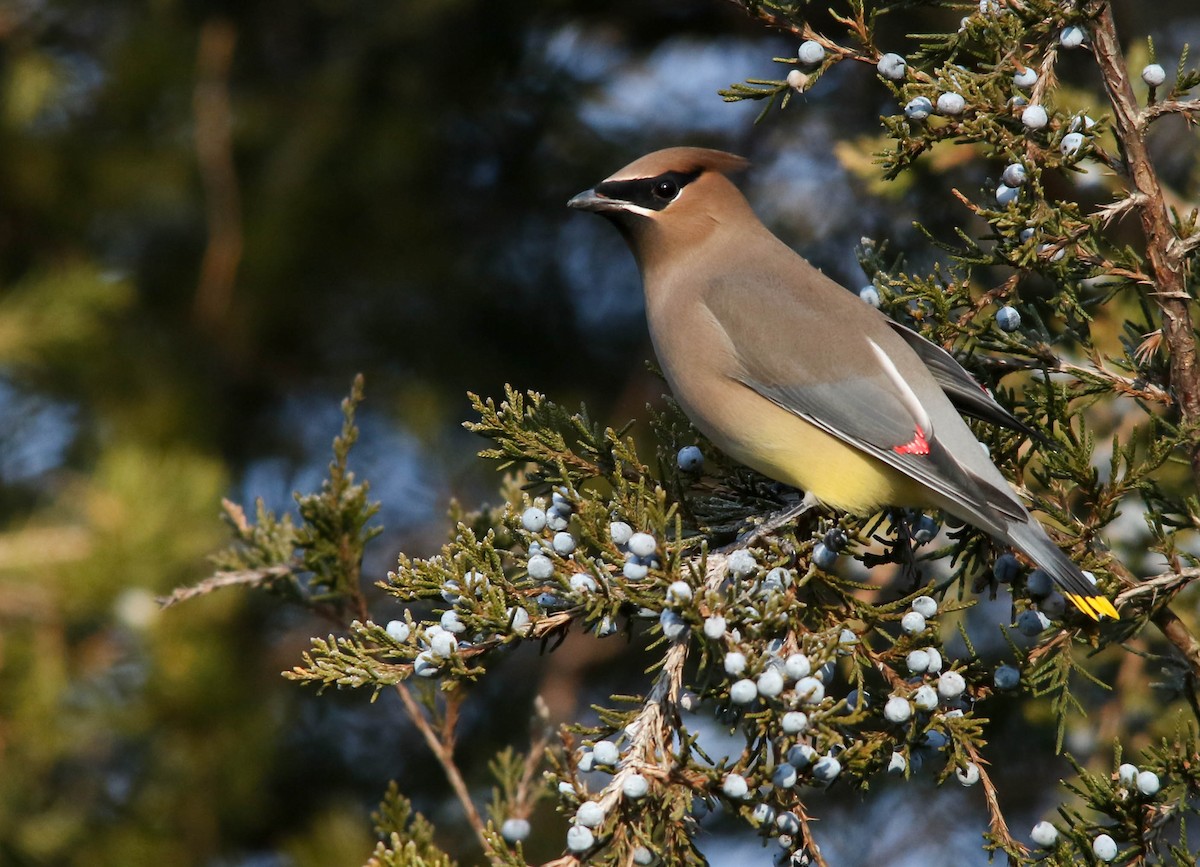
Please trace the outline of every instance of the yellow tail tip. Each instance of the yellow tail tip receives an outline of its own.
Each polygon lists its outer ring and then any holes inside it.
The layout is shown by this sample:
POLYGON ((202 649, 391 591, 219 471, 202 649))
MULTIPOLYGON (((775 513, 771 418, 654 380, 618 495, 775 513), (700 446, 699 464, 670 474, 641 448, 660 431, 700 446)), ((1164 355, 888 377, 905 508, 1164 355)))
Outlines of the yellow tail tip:
POLYGON ((1110 617, 1114 619, 1120 619, 1119 612, 1108 598, 1099 595, 1089 596, 1067 593, 1066 596, 1073 605, 1092 619, 1097 621, 1105 617, 1110 617))

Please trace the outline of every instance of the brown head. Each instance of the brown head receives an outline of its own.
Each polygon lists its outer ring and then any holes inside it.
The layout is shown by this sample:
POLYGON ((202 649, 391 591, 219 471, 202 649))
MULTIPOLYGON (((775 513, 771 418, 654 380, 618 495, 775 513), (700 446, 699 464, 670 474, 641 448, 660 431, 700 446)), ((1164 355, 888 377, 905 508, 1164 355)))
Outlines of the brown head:
POLYGON ((687 255, 689 248, 704 242, 719 228, 737 225, 760 225, 742 194, 727 178, 726 174, 744 169, 749 164, 745 159, 722 151, 689 147, 676 147, 653 152, 631 163, 597 185, 571 199, 567 206, 597 213, 613 222, 627 240, 643 273, 672 256, 687 255))

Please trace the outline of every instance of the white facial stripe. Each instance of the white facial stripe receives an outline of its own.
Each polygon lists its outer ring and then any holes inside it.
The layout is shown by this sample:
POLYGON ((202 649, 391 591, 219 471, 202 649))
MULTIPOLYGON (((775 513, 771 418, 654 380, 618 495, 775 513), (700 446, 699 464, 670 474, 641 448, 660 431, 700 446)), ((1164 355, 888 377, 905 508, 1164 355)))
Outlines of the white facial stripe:
POLYGON ((628 212, 651 218, 655 217, 660 212, 630 203, 623 203, 620 209, 628 212))
POLYGON ((931 440, 933 433, 931 421, 912 388, 903 378, 894 364, 881 347, 868 337, 868 342, 885 373, 896 388, 901 402, 910 413, 926 438, 931 440))

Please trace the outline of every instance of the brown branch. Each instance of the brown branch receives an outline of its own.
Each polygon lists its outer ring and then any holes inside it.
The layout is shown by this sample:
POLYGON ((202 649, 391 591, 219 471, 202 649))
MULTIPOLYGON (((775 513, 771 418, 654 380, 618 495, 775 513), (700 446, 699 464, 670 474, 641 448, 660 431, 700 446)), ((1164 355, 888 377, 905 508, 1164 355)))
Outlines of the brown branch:
POLYGON ((1017 863, 1011 854, 1013 850, 1025 855, 1029 850, 1013 837, 1000 808, 998 792, 986 769, 988 764, 979 753, 975 745, 964 740, 963 747, 978 770, 989 814, 989 823, 991 832, 998 840, 1002 841, 1009 856, 1010 863, 1017 863))
POLYGON ((232 128, 232 110, 229 92, 229 76, 238 33, 230 20, 218 18, 207 22, 201 27, 197 61, 197 82, 193 97, 194 131, 197 159, 205 195, 208 238, 193 306, 194 316, 200 324, 211 329, 224 321, 231 303, 237 272, 243 253, 243 231, 239 187, 233 157, 232 128))
POLYGON ((1143 109, 1138 119, 1138 128, 1143 129, 1155 120, 1162 116, 1174 113, 1189 114, 1200 112, 1200 99, 1191 99, 1189 100, 1168 100, 1150 105, 1143 109))
MULTIPOLYGON (((454 747, 452 725, 450 731, 444 731, 439 735, 406 684, 402 682, 395 685, 406 713, 421 734, 443 770, 465 814, 468 821, 485 853, 492 852, 487 836, 486 827, 471 797, 467 785, 454 760, 453 751, 454 747)), ((457 715, 457 704, 460 699, 447 697, 448 706, 447 719, 457 715)))
POLYGON ((277 580, 292 575, 294 571, 292 566, 278 565, 259 569, 230 571, 220 571, 194 585, 177 588, 167 596, 158 598, 158 602, 164 609, 194 598, 208 594, 220 589, 233 586, 246 586, 259 587, 270 584, 277 580))
POLYGON ((1111 3, 1104 3, 1092 27, 1092 46, 1113 110, 1115 133, 1122 147, 1129 170, 1129 178, 1139 199, 1136 207, 1146 239, 1147 252, 1153 283, 1150 294, 1162 313, 1164 337, 1170 353, 1171 384, 1176 397, 1184 426, 1190 428, 1189 457, 1194 482, 1200 486, 1200 374, 1182 257, 1172 254, 1171 247, 1177 239, 1164 203, 1163 191, 1144 139, 1142 117, 1117 35, 1111 3))

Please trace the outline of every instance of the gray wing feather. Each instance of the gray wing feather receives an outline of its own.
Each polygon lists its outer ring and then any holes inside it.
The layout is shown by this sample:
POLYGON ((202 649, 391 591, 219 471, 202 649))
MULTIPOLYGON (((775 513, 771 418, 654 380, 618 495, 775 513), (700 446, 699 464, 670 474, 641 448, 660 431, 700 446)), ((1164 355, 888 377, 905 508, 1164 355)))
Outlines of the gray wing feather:
POLYGON ((1016 431, 1038 440, 1045 439, 1039 433, 1014 416, 983 389, 977 381, 959 363, 950 353, 911 329, 888 318, 889 325, 917 354, 951 401, 960 412, 990 423, 1016 431))

